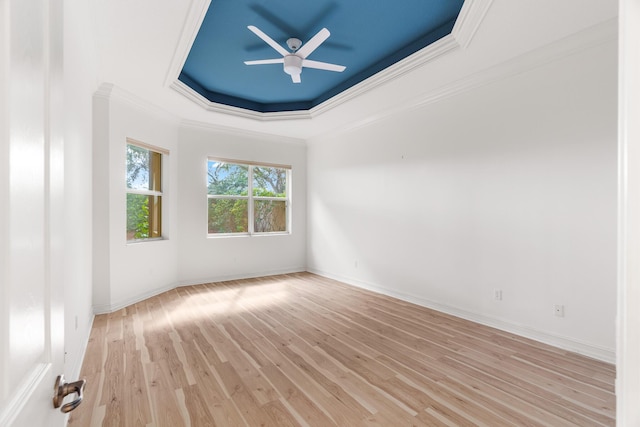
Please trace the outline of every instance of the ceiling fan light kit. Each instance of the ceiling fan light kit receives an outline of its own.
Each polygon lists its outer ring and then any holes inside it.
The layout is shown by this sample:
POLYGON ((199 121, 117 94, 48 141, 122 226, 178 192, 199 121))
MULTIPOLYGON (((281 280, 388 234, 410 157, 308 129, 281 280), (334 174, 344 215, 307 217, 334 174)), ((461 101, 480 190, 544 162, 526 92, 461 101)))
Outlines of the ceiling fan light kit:
POLYGON ((344 71, 346 67, 339 65, 305 59, 315 50, 330 36, 330 32, 325 28, 322 29, 306 43, 303 45, 300 39, 294 38, 289 38, 286 43, 291 52, 288 51, 266 34, 256 27, 251 25, 247 28, 259 37, 275 50, 283 56, 281 58, 246 61, 243 62, 247 65, 258 65, 282 63, 286 74, 290 75, 293 83, 301 83, 300 75, 303 67, 338 72, 344 71))
POLYGON ((284 72, 292 76, 301 74, 302 69, 303 59, 295 54, 291 54, 284 57, 284 72))

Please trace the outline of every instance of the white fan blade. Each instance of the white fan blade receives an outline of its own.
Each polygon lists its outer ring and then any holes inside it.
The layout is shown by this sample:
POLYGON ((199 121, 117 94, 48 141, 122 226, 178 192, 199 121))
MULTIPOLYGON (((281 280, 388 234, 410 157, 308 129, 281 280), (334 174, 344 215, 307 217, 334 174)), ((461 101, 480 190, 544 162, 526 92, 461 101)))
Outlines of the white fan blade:
POLYGON ((250 26, 246 27, 268 44, 279 53, 284 56, 288 55, 290 53, 281 46, 270 37, 255 26, 250 25, 250 26))
POLYGON ((293 83, 301 83, 301 79, 300 74, 292 74, 291 76, 293 83))
POLYGON ((305 59, 302 63, 303 68, 304 67, 318 69, 330 71, 341 72, 347 68, 344 66, 310 60, 305 59))
POLYGON ((273 64, 281 64, 284 62, 284 58, 279 58, 275 59, 268 59, 260 60, 245 61, 243 62, 247 65, 252 65, 273 64))
POLYGON ((309 55, 321 44, 330 36, 329 29, 323 28, 297 51, 296 54, 304 59, 309 55))

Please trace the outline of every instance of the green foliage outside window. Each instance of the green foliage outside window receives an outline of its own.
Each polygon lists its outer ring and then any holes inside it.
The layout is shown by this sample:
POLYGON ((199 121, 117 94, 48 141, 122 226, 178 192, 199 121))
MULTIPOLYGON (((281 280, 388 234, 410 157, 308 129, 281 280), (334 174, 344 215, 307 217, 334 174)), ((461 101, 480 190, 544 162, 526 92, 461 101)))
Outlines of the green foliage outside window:
POLYGON ((287 214, 286 210, 287 202, 287 170, 273 167, 240 165, 214 161, 208 161, 208 194, 212 196, 208 200, 208 233, 244 233, 249 232, 249 199, 253 200, 253 232, 278 232, 287 231, 287 214), (252 184, 252 193, 249 197, 249 182, 250 170, 253 177, 252 184))
POLYGON ((162 170, 162 154, 158 152, 131 144, 127 144, 126 159, 126 184, 127 188, 126 213, 126 235, 127 241, 162 237, 162 210, 161 206, 162 194, 161 176, 162 170))
POLYGON ((147 196, 136 194, 127 194, 127 240, 138 239, 149 238, 149 200, 147 196))
POLYGON ((208 233, 244 233, 248 232, 248 207, 246 199, 209 199, 209 210, 208 233))

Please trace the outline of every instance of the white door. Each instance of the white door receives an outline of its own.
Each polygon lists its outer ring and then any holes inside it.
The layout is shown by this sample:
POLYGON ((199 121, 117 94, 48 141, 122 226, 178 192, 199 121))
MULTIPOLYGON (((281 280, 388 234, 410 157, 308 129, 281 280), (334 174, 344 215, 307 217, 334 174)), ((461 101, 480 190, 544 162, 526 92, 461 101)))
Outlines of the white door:
POLYGON ((58 374, 63 372, 64 314, 62 291, 63 210, 64 184, 63 172, 62 31, 62 0, 0 0, 0 289, 0 426, 63 426, 66 417, 52 405, 54 383, 58 374))

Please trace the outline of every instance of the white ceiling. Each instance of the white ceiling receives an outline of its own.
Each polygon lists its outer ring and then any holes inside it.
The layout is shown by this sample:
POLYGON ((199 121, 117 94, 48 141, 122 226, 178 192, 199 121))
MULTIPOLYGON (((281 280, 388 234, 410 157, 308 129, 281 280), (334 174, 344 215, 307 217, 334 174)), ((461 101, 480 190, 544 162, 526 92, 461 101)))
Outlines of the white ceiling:
POLYGON ((617 15, 617 0, 494 0, 467 48, 459 48, 311 118, 266 121, 206 110, 170 87, 175 58, 184 56, 185 38, 189 39, 194 18, 210 0, 135 0, 96 0, 93 7, 97 65, 100 82, 113 83, 119 88, 182 119, 202 122, 215 125, 296 138, 307 139, 370 120, 388 111, 395 111, 433 96, 440 88, 449 87, 476 74, 574 34, 615 19, 617 15))

